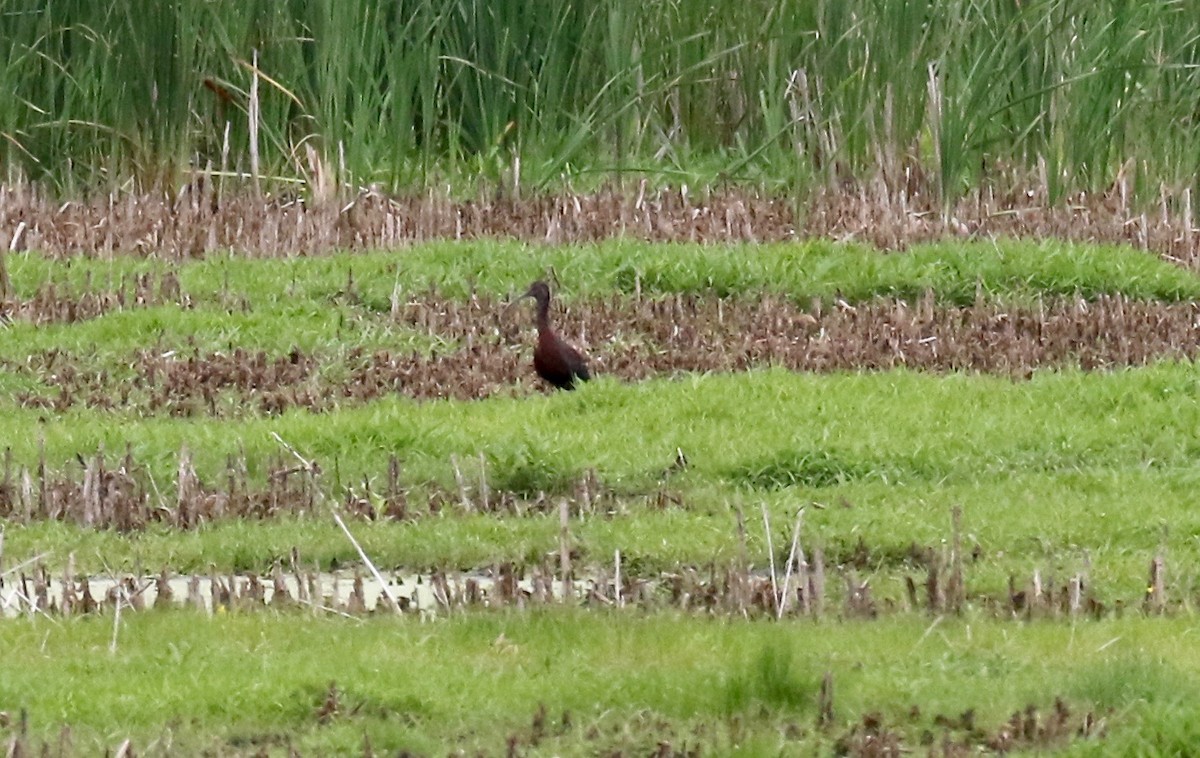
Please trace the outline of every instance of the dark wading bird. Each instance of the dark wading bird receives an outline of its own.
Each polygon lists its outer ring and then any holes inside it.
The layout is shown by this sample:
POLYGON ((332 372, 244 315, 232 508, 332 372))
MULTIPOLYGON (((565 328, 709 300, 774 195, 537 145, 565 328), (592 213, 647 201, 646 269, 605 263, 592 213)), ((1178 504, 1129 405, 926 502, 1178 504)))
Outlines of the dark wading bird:
POLYGON ((548 285, 541 280, 533 283, 525 294, 518 299, 532 298, 536 301, 538 338, 533 361, 536 373, 544 380, 560 389, 573 390, 577 380, 586 381, 590 379, 590 374, 586 360, 577 349, 560 338, 551 328, 549 315, 550 301, 550 293, 548 285))

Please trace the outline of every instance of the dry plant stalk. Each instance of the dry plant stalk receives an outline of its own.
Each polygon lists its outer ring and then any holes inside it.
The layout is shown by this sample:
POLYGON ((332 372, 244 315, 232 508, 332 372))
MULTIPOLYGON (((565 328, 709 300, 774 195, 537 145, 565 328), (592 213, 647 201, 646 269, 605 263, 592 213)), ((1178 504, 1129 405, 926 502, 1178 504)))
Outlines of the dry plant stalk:
MULTIPOLYGON (((14 228, 29 219, 20 246, 54 255, 110 255, 121 250, 182 260, 220 251, 275 257, 345 250, 397 248, 420 240, 510 238, 554 244, 592 242, 617 235, 650 241, 765 242, 811 238, 854 239, 889 251, 943 238, 1050 238, 1138 246, 1193 267, 1200 261, 1200 235, 1193 224, 1190 192, 1179 195, 1163 185, 1153 218, 1130 204, 1127 175, 1121 177, 1104 193, 1080 193, 1051 204, 1045 178, 1021 175, 1002 176, 945 206, 936 185, 937 175, 899 175, 894 158, 885 158, 880 176, 855 184, 832 180, 798 207, 794 200, 743 188, 710 188, 697 193, 669 187, 626 193, 614 186, 583 194, 566 191, 553 195, 515 197, 509 192, 459 201, 438 190, 391 197, 369 188, 338 203, 296 203, 287 193, 272 198, 251 185, 250 192, 227 189, 230 125, 227 121, 214 197, 204 198, 189 185, 180 193, 112 194, 80 199, 60 209, 51 196, 26 183, 10 184, 0 196, 0 228, 14 228)), ((261 72, 252 58, 248 115, 251 152, 250 179, 257 179, 261 72)), ((807 112, 807 81, 795 76, 789 86, 797 112, 807 112)), ((206 167, 196 172, 204 177, 214 173, 206 167)))
POLYGON ((798 510, 782 589, 778 604, 777 619, 781 619, 786 611, 789 598, 789 588, 793 567, 798 559, 801 567, 800 572, 803 577, 802 581, 806 580, 806 563, 803 550, 799 543, 800 533, 804 511, 803 506, 798 510))
POLYGON ((1160 553, 1151 561, 1149 575, 1149 584, 1143 607, 1149 612, 1155 614, 1161 614, 1165 611, 1167 602, 1166 598, 1165 577, 1166 570, 1164 556, 1160 553))
POLYGON ((738 614, 743 616, 747 614, 749 599, 749 563, 747 537, 743 510, 740 502, 738 502, 735 509, 737 533, 738 537, 738 560, 731 585, 734 597, 734 606, 738 614))
POLYGON ((568 501, 564 498, 560 500, 559 509, 560 528, 559 539, 560 566, 562 589, 562 598, 564 603, 572 602, 574 595, 571 564, 570 537, 570 513, 568 501))
POLYGON ((834 705, 834 699, 833 676, 831 671, 826 671, 823 676, 818 696, 818 709, 817 726, 821 729, 825 729, 833 725, 835 720, 834 705))
POLYGON ((824 607, 825 579, 824 558, 823 549, 819 546, 814 549, 812 562, 806 589, 806 599, 809 603, 808 612, 814 617, 821 617, 824 607))
POLYGON ((779 591, 777 581, 777 576, 769 518, 767 507, 764 502, 761 507, 764 524, 765 534, 770 567, 770 571, 771 591, 773 603, 773 608, 778 608, 780 603, 779 591))
POLYGON ((469 489, 463 474, 456 455, 451 453, 450 458, 451 467, 453 471, 459 497, 459 501, 464 511, 469 513, 475 510, 474 505, 469 494, 469 489))
POLYGON ((487 462, 484 453, 480 451, 478 457, 480 470, 479 475, 479 484, 480 506, 484 513, 490 512, 490 487, 488 482, 487 469, 487 462))
MULTIPOLYGON (((769 365, 800 371, 885 370, 899 367, 936 371, 979 371, 1026 379, 1039 367, 1073 365, 1088 370, 1141 365, 1163 358, 1200 358, 1200 312, 1195 304, 1132 300, 1120 295, 1102 295, 1087 302, 1063 296, 1026 306, 983 301, 966 306, 947 306, 929 293, 913 302, 882 298, 848 308, 803 307, 783 298, 725 302, 713 297, 678 295, 637 302, 621 299, 585 301, 572 308, 565 321, 570 332, 596 335, 598 369, 629 382, 681 371, 724 372, 769 365)), ((321 411, 369 402, 398 392, 412 398, 477 398, 535 388, 525 359, 496 331, 496 312, 503 304, 477 295, 468 306, 430 292, 405 306, 400 321, 458 347, 436 354, 354 348, 339 358, 345 368, 327 379, 321 370, 328 356, 296 349, 283 356, 242 349, 225 352, 139 350, 129 358, 139 377, 131 383, 89 368, 84 357, 47 350, 2 367, 46 389, 18 391, 15 398, 22 406, 63 411, 76 405, 110 410, 135 405, 150 412, 183 416, 228 416, 249 405, 268 415, 298 407, 321 411)), ((124 289, 88 291, 86 309, 76 293, 54 291, 31 300, 0 302, 0 313, 37 323, 79 320, 123 308, 124 289)), ((148 303, 188 299, 184 293, 153 297, 148 303)), ((461 500, 471 500, 465 476, 461 500)), ((687 462, 678 459, 672 473, 687 462)))
POLYGON ((398 615, 402 614, 401 606, 398 600, 392 593, 390 587, 360 544, 354 537, 339 514, 335 510, 332 514, 335 521, 351 543, 380 586, 394 612, 398 615))
POLYGON ((962 507, 957 505, 952 508, 951 515, 952 530, 950 572, 946 589, 946 598, 948 609, 956 613, 961 613, 966 593, 962 554, 962 507))
POLYGON ((256 196, 261 196, 260 177, 260 162, 259 139, 260 107, 258 51, 256 47, 252 52, 251 81, 247 114, 248 118, 249 147, 251 170, 254 192, 256 196))

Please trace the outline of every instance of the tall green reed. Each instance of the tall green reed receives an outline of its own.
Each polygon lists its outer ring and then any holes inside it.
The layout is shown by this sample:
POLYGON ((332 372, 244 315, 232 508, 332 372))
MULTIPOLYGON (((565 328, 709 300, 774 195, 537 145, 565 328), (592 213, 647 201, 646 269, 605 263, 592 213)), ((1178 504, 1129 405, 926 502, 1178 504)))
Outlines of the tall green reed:
POLYGON ((0 0, 0 85, 11 95, 0 103, 0 157, 7 168, 66 191, 120 185, 177 186, 210 164, 238 174, 249 170, 249 109, 255 56, 258 61, 258 135, 264 175, 311 181, 319 169, 346 187, 376 182, 390 188, 509 186, 579 186, 627 176, 690 182, 731 181, 801 191, 825 184, 882 177, 894 185, 915 173, 947 202, 971 187, 1008 175, 1041 182, 1052 199, 1072 191, 1104 189, 1120 174, 1142 195, 1193 186, 1200 164, 1195 118, 1200 106, 1200 20, 1184 1, 1144 4, 1107 0, 1083 5, 1056 0, 997 3, 858 0, 617 0, 601 4, 557 0, 290 0, 284 3, 261 0, 136 0, 121 4, 0 0))

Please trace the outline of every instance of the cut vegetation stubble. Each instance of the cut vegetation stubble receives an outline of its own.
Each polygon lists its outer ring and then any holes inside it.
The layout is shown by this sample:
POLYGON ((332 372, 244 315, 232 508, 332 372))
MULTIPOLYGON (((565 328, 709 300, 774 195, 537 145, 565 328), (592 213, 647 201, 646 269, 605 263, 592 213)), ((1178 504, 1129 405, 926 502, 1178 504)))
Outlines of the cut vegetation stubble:
MULTIPOLYGON (((563 333, 583 337, 598 373, 629 382, 690 373, 741 371, 774 366, 805 372, 906 369, 946 372, 971 371, 1026 379, 1037 369, 1074 366, 1089 370, 1140 366, 1160 360, 1192 360, 1200 349, 1200 311, 1194 303, 1167 304, 1102 295, 1093 299, 1052 298, 1030 304, 979 302, 969 306, 941 305, 930 292, 916 301, 881 299, 851 305, 844 301, 801 308, 786 299, 768 296, 756 301, 690 296, 639 299, 577 300, 562 313, 563 333)), ((278 357, 263 351, 202 352, 193 348, 142 350, 114 365, 98 365, 87 357, 55 350, 31 355, 22 363, 7 361, 5 371, 46 387, 16 393, 20 405, 60 412, 78 406, 114 411, 177 416, 275 414, 297 407, 321 413, 395 394, 416 399, 475 399, 536 385, 529 366, 532 343, 525 313, 486 296, 474 296, 465 303, 429 295, 396 307, 393 323, 446 345, 426 352, 352 348, 335 357, 294 348, 278 357)), ((66 309, 56 301, 41 297, 14 309, 34 321, 52 320, 57 313, 76 320, 83 308, 66 309)))

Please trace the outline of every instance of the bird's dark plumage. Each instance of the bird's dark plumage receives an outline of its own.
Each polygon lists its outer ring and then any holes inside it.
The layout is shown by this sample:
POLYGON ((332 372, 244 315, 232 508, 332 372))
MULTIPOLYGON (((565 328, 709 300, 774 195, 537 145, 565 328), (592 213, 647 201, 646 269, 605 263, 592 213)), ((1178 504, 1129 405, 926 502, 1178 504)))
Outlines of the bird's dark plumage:
POLYGON ((537 303, 537 317, 538 339, 534 354, 534 367, 537 374, 544 380, 558 388, 568 390, 574 389, 576 381, 586 381, 590 379, 590 374, 586 360, 574 347, 561 339, 551 328, 549 319, 550 293, 548 285, 544 282, 536 281, 522 297, 532 297, 537 303))

